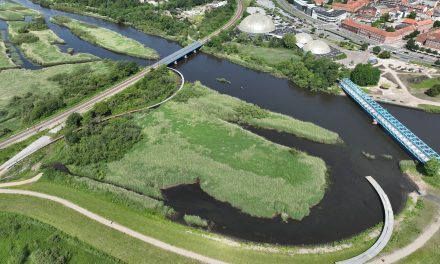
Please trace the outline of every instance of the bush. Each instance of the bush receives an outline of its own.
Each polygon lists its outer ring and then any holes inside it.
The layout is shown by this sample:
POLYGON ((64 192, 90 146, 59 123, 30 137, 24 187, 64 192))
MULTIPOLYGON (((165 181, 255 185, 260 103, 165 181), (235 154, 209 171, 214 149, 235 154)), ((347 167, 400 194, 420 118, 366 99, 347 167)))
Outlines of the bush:
POLYGON ((234 109, 238 118, 238 120, 245 120, 251 118, 261 119, 267 117, 268 117, 269 114, 267 110, 261 108, 255 105, 247 103, 241 103, 239 106, 234 109))
POLYGON ((391 57, 391 53, 388 51, 385 51, 381 52, 378 56, 379 58, 384 59, 389 59, 391 57))
POLYGON ((34 43, 38 41, 39 39, 39 37, 31 33, 21 33, 23 34, 19 34, 13 37, 12 40, 16 45, 20 45, 24 43, 34 43))
POLYGON ((374 54, 379 54, 381 51, 381 47, 379 46, 374 46, 376 47, 372 47, 374 48, 372 49, 374 54))
POLYGON ((435 97, 439 95, 440 95, 440 85, 438 84, 435 85, 427 90, 425 93, 429 96, 431 97, 435 97))
POLYGON ((208 221, 198 216, 194 215, 184 215, 183 220, 184 218, 185 223, 191 226, 202 227, 207 227, 208 225, 208 221))
POLYGON ((83 118, 79 113, 73 112, 75 113, 70 114, 67 119, 66 122, 66 128, 77 128, 81 126, 81 123, 83 118))
POLYGON ((295 35, 291 33, 288 33, 284 35, 282 41, 283 39, 283 45, 287 48, 292 49, 296 47, 296 39, 295 35))
POLYGON ((425 172, 428 176, 436 176, 439 174, 440 166, 440 161, 435 158, 432 158, 424 164, 424 168, 425 172))
POLYGON ((352 72, 350 77, 353 82, 361 86, 377 85, 379 81, 380 77, 380 70, 376 67, 371 66, 373 65, 367 64, 358 64, 352 72))

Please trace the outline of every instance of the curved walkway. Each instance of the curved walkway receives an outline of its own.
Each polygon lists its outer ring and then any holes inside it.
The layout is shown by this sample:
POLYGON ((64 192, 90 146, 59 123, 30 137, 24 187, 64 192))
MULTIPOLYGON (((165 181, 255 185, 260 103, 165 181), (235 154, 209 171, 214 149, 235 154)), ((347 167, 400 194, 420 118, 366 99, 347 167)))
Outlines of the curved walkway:
POLYGON ((25 180, 21 181, 13 182, 0 183, 0 188, 5 188, 10 187, 19 186, 36 182, 42 177, 43 173, 39 173, 39 174, 35 176, 32 178, 25 180))
POLYGON ((206 263, 213 264, 224 264, 224 262, 211 258, 177 247, 166 243, 151 237, 147 236, 100 216, 67 200, 54 196, 42 193, 24 190, 4 189, 0 189, 0 194, 10 194, 30 196, 48 200, 58 203, 75 211, 81 214, 106 226, 111 228, 147 243, 162 249, 196 260, 206 263))
POLYGON ((392 234, 394 222, 394 217, 392 207, 390 202, 387 196, 383 190, 380 186, 371 176, 367 176, 366 178, 372 185, 378 194, 380 198, 384 208, 385 217, 384 226, 381 234, 378 239, 374 244, 374 245, 367 250, 361 254, 355 257, 342 261, 336 262, 336 264, 358 264, 365 263, 373 258, 380 253, 380 252, 386 245, 390 239, 392 234))

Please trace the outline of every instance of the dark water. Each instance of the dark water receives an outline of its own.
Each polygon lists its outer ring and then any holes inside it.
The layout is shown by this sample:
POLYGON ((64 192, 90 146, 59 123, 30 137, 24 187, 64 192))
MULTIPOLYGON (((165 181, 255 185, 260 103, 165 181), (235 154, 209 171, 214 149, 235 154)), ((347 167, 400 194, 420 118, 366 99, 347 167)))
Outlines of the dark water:
MULTIPOLYGON (((377 194, 364 177, 368 175, 373 176, 386 192, 391 201, 394 210, 399 211, 405 203, 407 194, 411 189, 409 182, 402 176, 398 168, 398 160, 408 159, 408 155, 379 127, 372 125, 366 114, 350 100, 345 97, 313 94, 296 88, 286 80, 276 78, 267 74, 254 71, 215 57, 200 53, 176 67, 184 74, 187 81, 199 80, 204 84, 218 91, 256 104, 264 108, 317 124, 339 133, 346 144, 334 146, 314 143, 299 139, 287 134, 264 130, 253 130, 258 134, 280 144, 294 147, 323 158, 330 167, 329 178, 329 187, 323 200, 311 210, 311 214, 301 221, 291 221, 286 224, 276 220, 267 220, 250 217, 227 205, 214 200, 195 185, 187 185, 165 190, 164 193, 168 199, 167 203, 182 213, 197 214, 217 224, 216 231, 243 239, 290 244, 305 244, 322 243, 349 237, 378 223, 383 217, 382 208, 377 194), (362 155, 361 150, 376 155, 376 160, 369 160, 362 155), (217 82, 217 77, 223 77, 233 82, 229 85, 217 82), (393 160, 386 160, 380 157, 381 153, 393 156, 393 160)), ((46 9, 25 0, 18 0, 18 2, 44 13, 47 19, 53 15, 66 15, 82 21, 114 30, 157 50, 162 57, 179 49, 179 45, 161 38, 146 35, 133 29, 99 19, 46 9)), ((405 108, 387 105, 389 111, 435 149, 440 151, 440 115, 430 114, 405 108)), ((148 65, 152 61, 137 59, 117 54, 91 45, 77 38, 68 30, 49 23, 50 28, 69 43, 65 47, 71 47, 80 52, 87 52, 104 58, 133 60, 143 65, 148 65)))

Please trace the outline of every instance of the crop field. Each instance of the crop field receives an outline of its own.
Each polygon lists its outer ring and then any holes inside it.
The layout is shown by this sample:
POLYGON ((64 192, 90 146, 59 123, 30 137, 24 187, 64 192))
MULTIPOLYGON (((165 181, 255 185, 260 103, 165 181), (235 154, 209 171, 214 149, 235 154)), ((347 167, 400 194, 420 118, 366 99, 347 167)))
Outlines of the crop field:
POLYGON ((39 12, 30 9, 15 3, 9 2, 2 2, 4 3, 0 3, 0 19, 8 21, 15 21, 24 20, 25 16, 29 16, 36 17, 40 16, 39 12))
MULTIPOLYGON (((84 53, 80 53, 72 55, 61 52, 60 48, 55 44, 62 44, 66 43, 51 30, 47 29, 48 30, 34 31, 30 31, 30 33, 38 37, 38 41, 29 43, 22 43, 20 47, 27 58, 34 62, 43 66, 51 66, 61 64, 78 63, 99 60, 99 58, 93 55, 84 53)), ((13 40, 20 35, 17 30, 26 24, 26 22, 16 21, 8 22, 9 26, 9 32, 13 40)))
POLYGON ((3 250, 0 251, 0 263, 64 263, 58 261, 63 261, 71 263, 119 263, 116 259, 94 249, 86 244, 75 239, 48 225, 28 217, 18 214, 12 213, 0 212, 0 228, 2 235, 0 245, 3 250))
POLYGON ((134 39, 128 38, 114 31, 84 23, 67 17, 52 17, 51 21, 62 26, 69 28, 72 32, 74 34, 80 38, 93 44, 104 48, 114 52, 147 59, 158 59, 159 55, 156 51, 150 48, 146 47, 142 44, 134 39))
MULTIPOLYGON (((326 167, 324 161, 316 157, 272 143, 243 129, 230 121, 253 124, 253 120, 261 118, 267 121, 258 124, 267 128, 279 129, 291 133, 290 127, 295 127, 297 120, 284 116, 268 112, 252 105, 225 95, 220 94, 198 84, 184 88, 194 97, 188 99, 185 92, 149 115, 135 115, 135 121, 142 129, 143 139, 135 145, 122 159, 107 163, 104 180, 156 198, 161 198, 160 188, 199 181, 202 189, 217 199, 227 202, 251 215, 269 218, 279 214, 296 219, 300 219, 309 214, 309 208, 317 203, 322 199, 326 185, 326 167)), ((73 171, 91 177, 95 177, 92 169, 88 175, 87 167, 70 166, 73 171)), ((321 128, 322 131, 338 138, 336 134, 321 128)), ((56 155, 63 156, 62 151, 56 155)))
POLYGON ((0 36, 0 70, 13 68, 17 67, 13 62, 8 56, 6 51, 6 47, 0 36))

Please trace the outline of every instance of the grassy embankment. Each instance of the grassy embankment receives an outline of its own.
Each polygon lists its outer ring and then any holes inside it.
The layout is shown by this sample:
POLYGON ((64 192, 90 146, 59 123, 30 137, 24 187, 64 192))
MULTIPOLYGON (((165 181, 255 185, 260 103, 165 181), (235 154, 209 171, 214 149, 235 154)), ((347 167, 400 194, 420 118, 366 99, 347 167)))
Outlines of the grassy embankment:
POLYGON ((38 17, 40 16, 39 12, 35 11, 36 10, 29 9, 21 5, 15 3, 9 2, 2 2, 4 3, 0 3, 0 19, 8 21, 17 21, 24 20, 25 16, 38 17))
POLYGON ((50 19, 54 23, 69 28, 72 32, 74 34, 80 38, 93 44, 117 53, 125 54, 136 57, 148 59, 159 59, 159 54, 154 50, 145 46, 137 41, 126 37, 113 31, 81 22, 64 16, 55 16, 50 19))
POLYGON ((84 53, 79 53, 71 55, 67 53, 63 53, 57 45, 58 44, 65 44, 64 40, 60 38, 50 29, 34 31, 29 31, 29 33, 19 33, 20 28, 21 28, 27 24, 26 22, 16 21, 8 22, 11 41, 16 42, 20 35, 28 34, 28 37, 32 35, 38 38, 38 40, 34 42, 22 43, 19 46, 27 58, 32 61, 43 66, 50 66, 64 64, 87 62, 99 60, 99 58, 93 55, 84 53))
POLYGON ((16 68, 18 67, 12 60, 8 55, 7 49, 4 42, 0 35, 0 70, 2 70, 16 68))
POLYGON ((73 64, 56 66, 32 71, 21 69, 17 69, 7 70, 0 72, 0 79, 2 84, 0 87, 0 130, 7 129, 14 131, 23 128, 25 124, 21 123, 20 116, 9 117, 7 112, 11 110, 11 100, 15 97, 24 97, 27 93, 40 94, 46 94, 48 93, 57 94, 61 93, 63 87, 50 79, 59 74, 64 74, 75 71, 86 66, 90 66, 90 70, 91 72, 104 74, 110 71, 104 62, 92 62, 89 63, 78 65, 73 64))
POLYGON ((0 228, 2 235, 0 242, 0 246, 5 250, 0 250, 0 262, 3 263, 96 263, 118 263, 119 261, 108 255, 102 253, 73 237, 69 236, 46 224, 28 217, 19 214, 0 212, 0 228))

